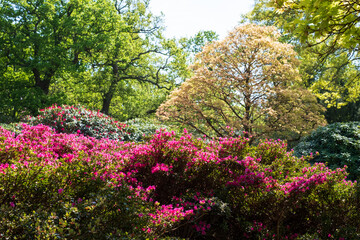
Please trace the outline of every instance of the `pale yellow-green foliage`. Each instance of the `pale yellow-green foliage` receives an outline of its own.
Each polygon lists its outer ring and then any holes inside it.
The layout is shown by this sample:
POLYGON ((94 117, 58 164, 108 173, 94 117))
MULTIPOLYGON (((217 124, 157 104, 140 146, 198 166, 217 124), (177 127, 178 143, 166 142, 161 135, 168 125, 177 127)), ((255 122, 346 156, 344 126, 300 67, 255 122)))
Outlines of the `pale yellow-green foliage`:
POLYGON ((157 114, 160 118, 166 121, 178 122, 192 127, 201 133, 208 135, 224 136, 230 133, 230 129, 249 132, 252 136, 286 136, 299 137, 318 126, 324 124, 324 119, 318 112, 322 110, 315 97, 308 91, 299 87, 301 81, 297 67, 299 63, 296 54, 291 45, 282 43, 277 40, 280 36, 276 28, 250 24, 235 28, 224 40, 211 43, 204 47, 203 51, 196 56, 195 63, 192 67, 194 74, 169 96, 168 100, 159 107, 157 114))
POLYGON ((284 31, 296 38, 298 42, 303 44, 301 56, 303 60, 302 69, 312 72, 314 76, 310 76, 310 89, 328 108, 333 107, 341 108, 351 102, 359 101, 360 92, 359 55, 358 47, 360 34, 359 16, 360 12, 360 5, 358 0, 259 0, 261 4, 256 7, 254 14, 261 17, 265 17, 270 16, 277 25, 282 27, 284 31), (260 6, 266 6, 274 14, 269 14, 261 13, 260 6))

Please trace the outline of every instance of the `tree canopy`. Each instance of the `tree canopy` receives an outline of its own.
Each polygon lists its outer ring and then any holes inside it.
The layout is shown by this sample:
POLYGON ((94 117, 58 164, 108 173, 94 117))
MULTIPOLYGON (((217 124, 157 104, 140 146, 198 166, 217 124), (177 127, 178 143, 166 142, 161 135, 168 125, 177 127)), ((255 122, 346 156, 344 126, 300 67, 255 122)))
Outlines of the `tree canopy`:
MULTIPOLYGON (((183 53, 174 40, 165 39, 162 35, 163 28, 161 19, 149 12, 149 0, 102 0, 98 1, 78 0, 63 1, 57 0, 2 0, 0 10, 0 62, 1 66, 0 81, 1 89, 5 89, 9 86, 22 86, 9 89, 2 100, 7 103, 1 107, 2 116, 8 115, 17 120, 20 112, 25 110, 35 115, 34 109, 29 109, 28 103, 36 105, 35 109, 47 106, 54 102, 63 103, 82 104, 99 109, 106 114, 111 114, 111 108, 122 109, 127 99, 140 89, 151 89, 147 97, 151 102, 153 95, 158 103, 158 96, 163 96, 173 87, 176 78, 182 78, 182 74, 186 74, 186 66, 183 53), (39 101, 34 99, 27 96, 37 96, 39 101), (26 103, 22 99, 32 99, 26 103), (62 96, 67 96, 67 100, 63 99, 62 96)), ((147 111, 155 111, 156 107, 151 106, 147 111)))
POLYGON ((282 29, 285 36, 283 40, 297 45, 296 49, 299 53, 302 60, 301 69, 302 77, 306 82, 308 88, 329 108, 333 107, 338 108, 343 107, 349 103, 354 103, 359 101, 360 84, 358 59, 359 57, 358 49, 359 29, 358 22, 359 4, 355 1, 328 1, 300 0, 296 1, 284 0, 280 1, 272 0, 257 0, 252 12, 248 14, 246 18, 254 22, 259 22, 274 25, 282 29))
POLYGON ((297 83, 301 80, 297 67, 298 63, 297 56, 291 45, 279 42, 279 34, 276 28, 251 24, 238 27, 233 31, 222 41, 217 41, 208 45, 196 57, 195 63, 192 67, 194 71, 194 75, 183 83, 177 90, 173 91, 168 100, 159 107, 157 114, 164 120, 180 122, 189 126, 203 134, 208 135, 226 136, 231 130, 238 131, 245 131, 250 135, 259 136, 285 135, 289 138, 297 138, 325 122, 319 113, 321 107, 317 104, 316 99, 309 91, 300 88, 297 83))

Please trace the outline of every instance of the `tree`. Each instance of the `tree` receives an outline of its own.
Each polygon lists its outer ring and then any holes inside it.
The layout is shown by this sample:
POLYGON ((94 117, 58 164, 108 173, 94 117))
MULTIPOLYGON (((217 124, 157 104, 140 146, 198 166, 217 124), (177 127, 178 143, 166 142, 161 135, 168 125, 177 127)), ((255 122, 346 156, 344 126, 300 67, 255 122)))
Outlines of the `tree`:
POLYGON ((195 57, 196 54, 202 51, 202 50, 205 45, 210 43, 216 40, 218 40, 219 36, 216 32, 212 31, 200 31, 193 36, 189 38, 182 38, 178 41, 181 46, 183 50, 184 48, 186 53, 189 64, 189 65, 193 64, 195 57))
POLYGON ((43 108, 55 102, 61 103, 65 102, 56 95, 63 96, 65 92, 51 92, 51 87, 56 81, 73 72, 84 72, 87 68, 80 54, 93 49, 101 49, 104 35, 99 33, 110 32, 115 24, 104 24, 105 20, 110 19, 109 8, 113 7, 112 2, 106 0, 94 1, 82 1, 72 0, 68 1, 54 0, 1 0, 0 5, 0 58, 1 63, 0 82, 1 89, 5 89, 1 97, 6 104, 1 107, 1 114, 11 121, 19 120, 22 111, 32 114, 36 113, 38 108, 43 108))
POLYGON ((206 46, 201 53, 197 55, 195 63, 192 68, 194 69, 194 75, 173 92, 165 103, 161 105, 157 112, 158 116, 165 120, 179 122, 189 126, 203 134, 208 135, 226 136, 231 130, 248 132, 247 136, 272 136, 277 132, 283 134, 292 139, 297 139, 304 134, 320 125, 324 124, 323 118, 319 113, 322 109, 317 103, 315 97, 308 91, 299 87, 297 83, 300 79, 299 73, 296 67, 298 63, 295 52, 292 46, 278 41, 280 36, 276 28, 250 24, 238 27, 222 41, 218 41, 206 46))
POLYGON ((358 2, 354 0, 327 0, 323 1, 309 0, 299 0, 295 1, 289 0, 270 0, 269 2, 270 6, 275 8, 276 11, 280 12, 294 12, 298 17, 287 23, 287 27, 292 29, 295 34, 299 37, 302 42, 306 42, 311 46, 326 42, 328 49, 341 45, 342 47, 349 48, 354 48, 357 44, 360 35, 358 23, 359 19, 360 6, 358 2))
MULTIPOLYGON (((174 80, 185 68, 184 64, 176 63, 182 57, 178 47, 170 40, 166 40, 162 35, 161 19, 153 15, 149 10, 149 0, 106 0, 94 1, 86 0, 82 1, 72 0, 68 1, 54 0, 2 0, 0 14, 0 44, 5 47, 0 50, 0 59, 5 68, 26 75, 22 83, 24 92, 34 89, 42 96, 43 106, 52 95, 67 94, 70 103, 84 103, 88 106, 95 106, 108 115, 111 107, 116 108, 112 99, 116 99, 120 109, 124 102, 119 102, 126 94, 133 93, 138 86, 135 81, 142 84, 141 88, 146 88, 148 84, 169 91, 173 85, 174 80)), ((1 84, 9 83, 8 74, 2 74, 1 84)), ((19 94, 8 94, 8 101, 13 101, 12 97, 19 94)))
POLYGON ((0 72, 0 122, 8 123, 19 120, 27 115, 37 115, 38 109, 50 104, 57 102, 61 104, 66 102, 66 96, 63 94, 58 94, 50 96, 44 95, 40 89, 34 88, 29 80, 29 76, 25 73, 21 71, 15 71, 10 67, 6 67, 4 71, 0 72))
POLYGON ((28 1, 18 0, 3 0, 0 4, 0 43, 2 47, 0 54, 7 61, 7 65, 12 66, 17 70, 21 70, 30 75, 33 86, 39 88, 45 94, 49 94, 49 87, 55 77, 61 70, 68 69, 70 64, 74 64, 79 63, 75 51, 70 52, 70 49, 76 45, 83 46, 83 42, 79 43, 76 37, 77 34, 81 35, 84 31, 79 26, 82 22, 78 21, 77 15, 88 14, 92 11, 86 7, 88 3, 82 4, 75 1, 65 1, 55 0, 51 1, 43 0, 32 0, 28 1))
MULTIPOLYGON (((353 103, 359 100, 360 85, 359 70, 359 54, 358 43, 360 35, 359 26, 359 18, 360 6, 357 1, 327 0, 323 1, 309 0, 299 0, 295 1, 285 0, 280 1, 274 0, 260 0, 261 4, 267 8, 263 12, 273 11, 277 17, 277 26, 281 25, 284 31, 296 38, 301 45, 305 53, 300 53, 305 63, 308 60, 314 62, 303 66, 303 69, 309 73, 309 86, 314 93, 329 107, 335 107, 340 108, 351 102, 353 103)), ((252 15, 255 15, 255 8, 252 15)), ((262 11, 257 8, 257 12, 262 11)))
POLYGON ((117 1, 114 9, 120 23, 112 33, 108 35, 109 39, 102 51, 94 51, 90 52, 90 61, 93 67, 92 71, 103 79, 101 82, 101 89, 102 101, 101 112, 108 114, 110 109, 111 101, 118 92, 117 90, 120 83, 124 81, 135 80, 142 83, 149 83, 155 85, 159 88, 163 88, 170 89, 173 81, 165 78, 162 71, 166 68, 168 59, 171 58, 171 50, 165 48, 165 41, 161 35, 161 26, 158 18, 154 17, 148 10, 148 1, 138 0, 134 1, 117 1), (165 58, 160 57, 165 55, 165 58))
MULTIPOLYGON (((88 102, 87 96, 91 95, 90 104, 95 106, 100 109, 102 113, 113 115, 119 115, 118 109, 124 109, 125 105, 130 106, 124 101, 135 95, 141 90, 147 88, 152 90, 148 95, 153 96, 157 94, 164 95, 173 87, 176 78, 182 74, 186 67, 181 61, 183 55, 176 44, 174 40, 165 39, 162 35, 163 28, 161 24, 161 19, 153 15, 149 10, 149 0, 134 0, 130 1, 121 0, 117 1, 107 1, 113 3, 109 9, 107 15, 111 17, 102 24, 94 24, 93 31, 89 33, 89 39, 97 39, 99 34, 102 35, 101 44, 98 42, 99 47, 89 49, 79 55, 87 67, 86 74, 81 74, 71 81, 59 81, 57 89, 69 89, 76 100, 81 99, 88 102), (112 26, 113 31, 104 31, 112 26), (83 87, 81 89, 77 88, 79 84, 83 87), (83 92, 83 95, 76 92, 83 92)), ((156 108, 152 109, 146 109, 146 111, 154 112, 156 108)), ((132 114, 125 113, 122 113, 123 116, 132 114)), ((132 115, 139 116, 139 112, 132 115)), ((154 101, 157 101, 157 97, 154 97, 154 101)))
MULTIPOLYGON (((269 25, 278 27, 283 34, 282 41, 295 45, 295 49, 298 53, 301 60, 299 68, 301 76, 306 87, 316 95, 323 106, 327 107, 326 118, 328 122, 345 121, 356 121, 360 120, 359 115, 355 113, 359 111, 359 74, 358 55, 357 50, 346 47, 346 44, 341 44, 342 40, 334 41, 335 37, 340 39, 340 32, 337 33, 333 32, 333 36, 328 35, 327 41, 322 41, 320 37, 315 37, 314 29, 317 28, 316 32, 325 34, 326 29, 319 26, 315 26, 311 21, 317 21, 311 18, 320 19, 314 15, 321 13, 317 7, 311 10, 312 7, 324 4, 325 8, 327 8, 328 1, 293 1, 291 4, 289 1, 257 0, 252 11, 245 16, 243 20, 261 24, 269 25), (311 28, 313 32, 308 34, 303 31, 300 27, 311 28), (308 12, 304 13, 306 7, 308 12)), ((329 12, 326 10, 326 17, 321 17, 321 24, 328 25, 333 29, 336 25, 332 21, 336 19, 349 25, 350 18, 344 18, 329 12), (323 20, 330 17, 334 19, 323 20)), ((343 4, 336 4, 337 1, 331 1, 336 5, 339 10, 343 4)), ((351 10, 354 14, 355 9, 351 10)))

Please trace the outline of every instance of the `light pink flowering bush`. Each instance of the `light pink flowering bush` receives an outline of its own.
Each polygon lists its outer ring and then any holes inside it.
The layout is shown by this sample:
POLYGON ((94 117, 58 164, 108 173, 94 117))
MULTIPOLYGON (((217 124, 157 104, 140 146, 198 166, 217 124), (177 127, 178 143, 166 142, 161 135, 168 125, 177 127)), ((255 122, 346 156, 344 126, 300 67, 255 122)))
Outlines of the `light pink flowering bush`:
POLYGON ((310 165, 305 159, 293 157, 292 152, 286 152, 287 145, 281 141, 265 140, 253 147, 247 138, 196 139, 186 132, 178 137, 173 132, 159 131, 148 141, 142 144, 126 143, 116 140, 91 138, 78 134, 60 133, 45 125, 30 126, 25 124, 21 134, 16 136, 0 127, 0 237, 26 239, 39 238, 82 239, 159 239, 163 238, 212 239, 305 239, 308 235, 321 239, 338 239, 342 237, 348 239, 360 238, 359 193, 357 183, 346 180, 346 169, 331 170, 323 164, 310 165))
POLYGON ((71 106, 65 105, 59 106, 55 104, 47 108, 39 110, 40 114, 36 117, 28 116, 24 119, 28 124, 33 125, 43 124, 54 128, 56 132, 63 133, 81 134, 87 136, 98 138, 122 139, 125 135, 124 128, 127 124, 121 123, 98 111, 93 111, 80 106, 71 106))

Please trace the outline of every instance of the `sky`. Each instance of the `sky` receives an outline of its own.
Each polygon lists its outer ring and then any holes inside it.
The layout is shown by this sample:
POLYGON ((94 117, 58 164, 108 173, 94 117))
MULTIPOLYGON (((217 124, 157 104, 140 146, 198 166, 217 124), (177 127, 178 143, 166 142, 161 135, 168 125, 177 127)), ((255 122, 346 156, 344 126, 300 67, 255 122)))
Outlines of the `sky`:
POLYGON ((193 36, 198 32, 202 30, 211 30, 216 32, 220 37, 220 39, 224 38, 239 22, 242 14, 249 12, 252 8, 254 4, 254 0, 150 0, 150 9, 155 15, 159 15, 161 12, 165 15, 164 20, 164 24, 166 27, 165 36, 170 38, 174 37, 178 38, 183 37, 189 37, 193 36))

